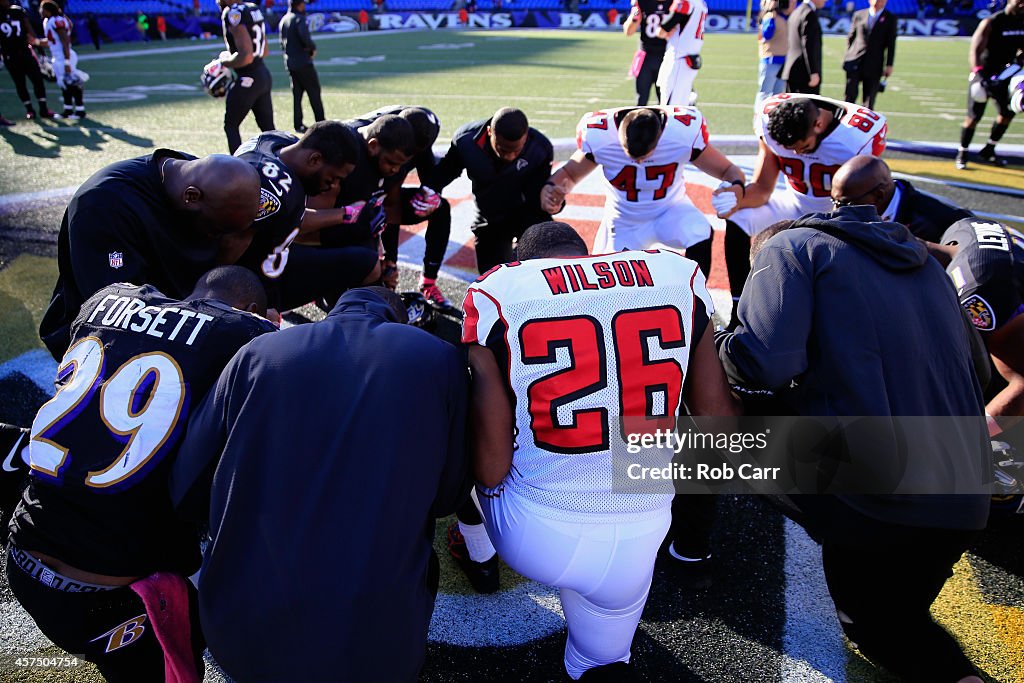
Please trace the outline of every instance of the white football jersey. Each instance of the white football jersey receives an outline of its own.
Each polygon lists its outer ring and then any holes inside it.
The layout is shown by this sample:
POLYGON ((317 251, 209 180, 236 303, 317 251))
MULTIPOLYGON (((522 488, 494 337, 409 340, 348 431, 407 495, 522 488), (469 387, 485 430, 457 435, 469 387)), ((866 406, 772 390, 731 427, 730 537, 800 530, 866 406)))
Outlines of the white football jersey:
POLYGON ((623 489, 623 467, 617 468, 613 487, 613 454, 619 466, 628 458, 642 458, 663 468, 672 458, 671 450, 629 456, 625 433, 671 429, 682 407, 683 390, 691 351, 713 312, 712 301, 696 263, 671 250, 647 250, 574 258, 541 259, 500 265, 480 277, 468 290, 464 305, 463 343, 484 345, 493 351, 515 397, 515 447, 511 471, 501 485, 565 521, 584 521, 594 514, 634 515, 660 510, 672 503, 672 482, 626 483, 623 489))
POLYGON ((579 149, 601 166, 607 198, 605 205, 605 222, 614 223, 620 216, 632 223, 653 220, 678 203, 688 203, 683 170, 696 151, 704 150, 708 143, 707 123, 698 109, 689 107, 652 106, 647 108, 662 112, 665 117, 665 127, 654 151, 649 157, 639 162, 629 157, 619 141, 618 125, 625 113, 638 107, 624 107, 587 113, 580 121, 577 128, 577 144, 579 149))
POLYGON ((881 156, 886 146, 887 124, 885 116, 864 107, 816 95, 796 94, 779 94, 766 100, 754 123, 755 134, 763 139, 769 150, 777 156, 781 170, 787 180, 789 188, 799 200, 803 213, 833 210, 830 195, 833 176, 842 164, 856 155, 881 156), (815 151, 803 155, 787 149, 768 135, 769 113, 782 102, 795 98, 813 99, 817 105, 837 110, 838 124, 821 142, 815 151))
POLYGON ((690 16, 685 23, 675 28, 668 36, 666 48, 665 60, 680 59, 686 56, 699 54, 702 48, 704 37, 705 22, 708 14, 708 7, 705 0, 675 0, 670 9, 670 13, 677 13, 690 16))
POLYGON ((63 51, 61 39, 58 29, 62 29, 70 33, 72 24, 70 20, 64 16, 57 15, 48 17, 43 20, 43 29, 44 36, 47 40, 52 54, 55 58, 63 58, 63 51))

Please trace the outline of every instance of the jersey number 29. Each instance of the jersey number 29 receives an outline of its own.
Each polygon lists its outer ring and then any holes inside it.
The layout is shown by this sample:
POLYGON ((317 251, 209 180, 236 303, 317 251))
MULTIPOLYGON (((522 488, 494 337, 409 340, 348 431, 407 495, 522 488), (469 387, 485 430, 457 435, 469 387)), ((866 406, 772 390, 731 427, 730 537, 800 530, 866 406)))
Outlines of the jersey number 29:
POLYGON ((160 352, 142 354, 131 358, 104 380, 105 360, 103 343, 91 335, 76 342, 68 351, 58 369, 58 381, 63 382, 56 395, 40 409, 33 423, 30 446, 30 465, 33 473, 60 481, 75 454, 57 440, 62 429, 91 404, 98 392, 99 418, 114 438, 125 443, 121 453, 104 468, 88 472, 84 479, 86 487, 102 489, 121 484, 143 469, 152 458, 163 451, 181 418, 186 399, 185 383, 180 367, 170 356, 160 352))

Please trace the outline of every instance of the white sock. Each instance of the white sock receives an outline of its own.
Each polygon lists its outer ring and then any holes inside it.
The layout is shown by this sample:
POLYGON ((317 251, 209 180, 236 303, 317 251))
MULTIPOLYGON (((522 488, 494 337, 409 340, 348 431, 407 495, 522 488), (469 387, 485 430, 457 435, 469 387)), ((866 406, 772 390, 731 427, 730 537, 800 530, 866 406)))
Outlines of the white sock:
POLYGON ((459 528, 465 540, 470 559, 475 562, 485 562, 494 556, 496 552, 487 534, 485 526, 483 523, 471 525, 459 521, 459 528))

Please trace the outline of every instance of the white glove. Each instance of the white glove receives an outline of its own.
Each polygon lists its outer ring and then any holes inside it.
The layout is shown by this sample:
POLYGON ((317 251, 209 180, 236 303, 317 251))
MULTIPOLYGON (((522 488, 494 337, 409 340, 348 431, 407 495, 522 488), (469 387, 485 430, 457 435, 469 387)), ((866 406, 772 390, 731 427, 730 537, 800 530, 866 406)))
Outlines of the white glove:
POLYGON ((226 61, 231 58, 232 53, 226 50, 219 52, 219 54, 216 61, 221 62, 226 61))
POLYGON ((219 60, 214 60, 204 66, 203 72, 215 77, 220 74, 220 73, 224 68, 219 60))
POLYGON ((435 211, 441 205, 441 196, 430 188, 422 185, 420 189, 413 197, 410 202, 415 215, 419 217, 424 217, 435 211))
MULTIPOLYGON (((722 193, 712 195, 711 200, 712 205, 718 215, 720 216, 732 210, 738 202, 738 198, 734 192, 720 192, 722 193)), ((724 190, 732 187, 732 183, 728 181, 724 181, 719 185, 718 190, 724 190)))

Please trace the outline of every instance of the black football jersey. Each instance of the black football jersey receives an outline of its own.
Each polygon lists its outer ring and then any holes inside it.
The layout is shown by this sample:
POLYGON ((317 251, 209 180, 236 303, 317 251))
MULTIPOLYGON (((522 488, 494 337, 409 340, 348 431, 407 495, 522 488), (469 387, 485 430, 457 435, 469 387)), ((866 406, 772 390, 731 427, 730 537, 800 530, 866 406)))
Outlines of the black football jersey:
POLYGON ((989 18, 991 27, 986 49, 982 56, 983 73, 987 75, 995 75, 1002 71, 1006 65, 1014 61, 1017 56, 1024 48, 1024 14, 1012 15, 1002 11, 994 14, 989 18))
POLYGON ((240 24, 244 26, 252 41, 254 58, 249 65, 236 69, 238 74, 245 74, 263 64, 262 56, 267 38, 265 22, 262 12, 257 6, 251 3, 235 3, 224 9, 221 16, 224 36, 228 51, 234 53, 238 51, 234 38, 229 29, 240 24))
MULTIPOLYGON (((419 107, 428 112, 434 123, 433 133, 428 148, 413 157, 394 175, 383 180, 385 188, 391 187, 402 184, 410 172, 415 169, 422 185, 430 186, 430 178, 436 165, 436 159, 432 150, 433 145, 440 133, 440 122, 437 116, 430 110, 424 107, 419 107)), ((357 129, 368 125, 382 116, 389 115, 398 115, 404 110, 418 105, 391 105, 359 116, 345 122, 347 124, 357 129)))
POLYGON ((31 481, 11 523, 12 540, 19 547, 52 555, 79 569, 112 576, 142 576, 163 570, 190 574, 198 568, 199 558, 195 532, 174 516, 167 488, 168 473, 192 409, 197 406, 236 351, 253 338, 275 328, 268 321, 213 300, 177 301, 150 287, 118 283, 101 289, 86 301, 72 326, 72 343, 57 370, 56 395, 40 409, 33 423, 30 445, 31 481))
POLYGON ((12 5, 6 9, 0 9, 0 52, 6 57, 20 54, 28 49, 28 37, 26 29, 27 17, 25 10, 17 5, 12 5))
POLYGON ((1024 235, 1014 229, 998 223, 977 218, 960 220, 942 235, 941 244, 958 246, 958 251, 946 269, 953 282, 961 303, 978 329, 984 332, 996 330, 1024 311, 1024 235))
POLYGON ((260 172, 261 186, 260 208, 256 221, 257 229, 252 243, 238 263, 272 279, 280 276, 287 263, 289 246, 298 234, 305 207, 306 195, 301 183, 294 174, 278 157, 279 150, 298 141, 297 137, 281 131, 270 131, 251 139, 238 148, 234 155, 252 164, 260 172))
MULTIPOLYGON (((358 155, 352 172, 341 181, 339 192, 335 202, 335 207, 340 207, 350 205, 360 201, 367 201, 374 195, 384 189, 384 179, 379 170, 376 160, 370 157, 367 145, 362 135, 357 130, 357 135, 360 141, 358 155)), ((347 120, 345 123, 354 129, 360 127, 347 120)))
POLYGON ((669 17, 671 4, 670 0, 633 0, 633 6, 639 6, 641 13, 641 23, 638 31, 644 51, 656 53, 664 53, 666 46, 666 39, 656 37, 663 21, 669 17))

